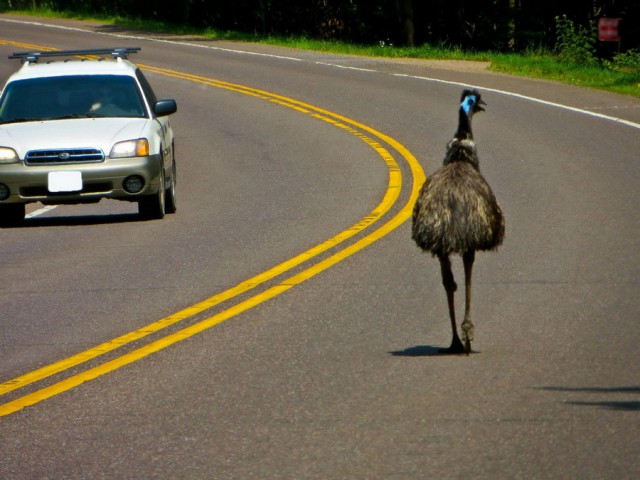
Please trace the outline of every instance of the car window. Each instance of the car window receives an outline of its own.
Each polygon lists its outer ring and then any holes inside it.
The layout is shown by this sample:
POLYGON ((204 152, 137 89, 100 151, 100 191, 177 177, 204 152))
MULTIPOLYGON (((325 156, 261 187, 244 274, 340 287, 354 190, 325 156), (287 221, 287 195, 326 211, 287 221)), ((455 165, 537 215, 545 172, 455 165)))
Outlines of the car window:
POLYGON ((78 118, 119 117, 147 117, 145 107, 135 80, 131 77, 122 75, 79 75, 15 80, 7 85, 0 100, 0 123, 78 118))
POLYGON ((157 101, 157 98, 151 86, 146 78, 143 74, 140 69, 136 69, 136 75, 146 97, 150 104, 152 109, 157 101))

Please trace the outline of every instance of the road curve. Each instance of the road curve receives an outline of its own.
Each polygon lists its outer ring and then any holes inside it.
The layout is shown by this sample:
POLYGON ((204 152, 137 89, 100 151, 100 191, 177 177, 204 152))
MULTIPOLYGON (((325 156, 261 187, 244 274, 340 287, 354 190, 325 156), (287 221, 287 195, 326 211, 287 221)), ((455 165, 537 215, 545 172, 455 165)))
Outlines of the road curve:
MULTIPOLYGON (((415 478, 429 475, 438 478, 636 478, 640 472, 637 437, 640 432, 640 369, 637 364, 638 276, 640 100, 474 70, 456 71, 431 63, 378 60, 190 38, 144 35, 90 22, 56 21, 0 15, 0 56, 30 45, 51 48, 91 48, 134 43, 144 49, 137 58, 160 96, 176 97, 180 110, 172 121, 177 135, 180 211, 162 221, 139 222, 132 205, 110 202, 42 211, 34 205, 25 227, 0 230, 0 269, 7 280, 0 296, 0 414, 0 478, 415 478), (462 85, 478 86, 489 106, 474 124, 482 167, 508 218, 506 242, 497 253, 479 255, 474 280, 475 353, 468 358, 435 355, 449 340, 446 303, 436 262, 412 245, 406 220, 423 171, 433 172, 456 125, 456 102, 462 85)), ((18 66, 0 61, 1 81, 18 66)))

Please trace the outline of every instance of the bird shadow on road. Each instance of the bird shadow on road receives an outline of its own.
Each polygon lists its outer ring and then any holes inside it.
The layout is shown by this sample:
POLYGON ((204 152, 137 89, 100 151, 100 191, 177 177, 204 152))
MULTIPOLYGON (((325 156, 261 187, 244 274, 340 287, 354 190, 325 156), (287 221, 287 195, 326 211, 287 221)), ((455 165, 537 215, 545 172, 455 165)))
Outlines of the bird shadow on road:
POLYGON ((617 411, 640 412, 640 401, 606 401, 594 402, 576 401, 566 402, 571 405, 582 406, 587 406, 598 407, 610 410, 617 411))
MULTIPOLYGON (((468 356, 463 353, 456 353, 448 352, 445 348, 426 345, 417 345, 419 346, 410 347, 403 350, 393 351, 389 352, 392 356, 403 357, 432 357, 455 356, 468 356)), ((470 354, 475 354, 480 352, 471 350, 470 354)))
MULTIPOLYGON (((602 387, 566 387, 549 386, 545 387, 539 387, 538 389, 555 392, 565 392, 583 394, 613 394, 636 395, 640 394, 640 386, 602 387)), ((604 399, 598 400, 572 400, 563 401, 567 404, 577 406, 588 406, 601 408, 614 411, 640 412, 640 401, 636 400, 631 400, 627 399, 621 400, 604 399)))

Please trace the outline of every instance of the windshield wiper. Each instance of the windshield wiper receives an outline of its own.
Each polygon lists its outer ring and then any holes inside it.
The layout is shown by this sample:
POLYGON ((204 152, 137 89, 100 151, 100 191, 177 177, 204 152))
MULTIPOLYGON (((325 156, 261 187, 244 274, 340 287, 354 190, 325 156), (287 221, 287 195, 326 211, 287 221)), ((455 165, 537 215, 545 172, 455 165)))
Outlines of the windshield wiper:
POLYGON ((15 118, 17 119, 1 120, 0 119, 0 124, 20 123, 29 122, 33 122, 42 121, 42 119, 36 118, 15 118))
POLYGON ((89 118, 103 118, 107 116, 101 114, 95 113, 73 113, 75 114, 71 114, 47 119, 48 120, 61 120, 68 119, 89 118))
POLYGON ((86 114, 71 114, 57 117, 45 118, 29 118, 25 117, 6 120, 0 120, 0 124, 20 123, 31 122, 38 122, 56 120, 72 119, 89 118, 106 118, 107 116, 101 114, 95 113, 88 113, 86 114))

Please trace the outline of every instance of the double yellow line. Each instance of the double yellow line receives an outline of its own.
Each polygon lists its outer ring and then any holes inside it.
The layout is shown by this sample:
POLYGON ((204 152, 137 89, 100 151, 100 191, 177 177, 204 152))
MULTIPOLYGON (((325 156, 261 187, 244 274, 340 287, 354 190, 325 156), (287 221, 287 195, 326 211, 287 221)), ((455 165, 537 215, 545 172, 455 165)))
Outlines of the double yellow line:
MULTIPOLYGON (((212 316, 104 363, 0 405, 0 416, 8 415, 120 368, 221 323, 275 297, 323 271, 359 251, 391 232, 409 218, 419 190, 425 178, 422 168, 413 155, 402 145, 392 138, 365 125, 335 113, 286 97, 265 91, 201 76, 151 66, 139 65, 142 69, 159 74, 245 94, 284 106, 326 122, 359 138, 377 153, 385 162, 389 171, 388 185, 382 201, 361 221, 318 245, 264 272, 212 297, 134 331, 72 356, 0 384, 0 396, 60 373, 201 313, 269 281, 335 247, 369 227, 388 213, 398 200, 402 186, 402 176, 399 165, 383 143, 392 149, 406 161, 412 176, 412 188, 408 201, 393 217, 377 229, 343 249, 269 288, 212 316)), ((29 48, 46 49, 38 47, 0 40, 0 43, 29 48)))

